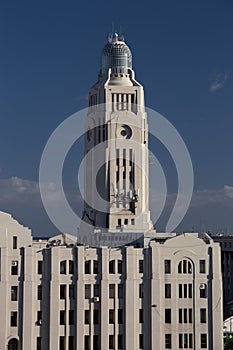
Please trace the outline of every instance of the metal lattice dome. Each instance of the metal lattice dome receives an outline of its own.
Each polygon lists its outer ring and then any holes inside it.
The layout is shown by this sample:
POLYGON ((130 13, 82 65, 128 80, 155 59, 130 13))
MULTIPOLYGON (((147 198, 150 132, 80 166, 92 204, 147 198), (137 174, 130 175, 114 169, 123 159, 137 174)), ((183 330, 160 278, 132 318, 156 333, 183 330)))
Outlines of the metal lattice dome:
POLYGON ((129 48, 125 43, 123 37, 119 38, 117 34, 114 34, 114 36, 108 38, 108 42, 105 46, 102 51, 101 60, 101 72, 104 73, 110 68, 112 68, 112 72, 115 73, 126 73, 128 72, 128 68, 132 68, 132 56, 131 52, 129 48))

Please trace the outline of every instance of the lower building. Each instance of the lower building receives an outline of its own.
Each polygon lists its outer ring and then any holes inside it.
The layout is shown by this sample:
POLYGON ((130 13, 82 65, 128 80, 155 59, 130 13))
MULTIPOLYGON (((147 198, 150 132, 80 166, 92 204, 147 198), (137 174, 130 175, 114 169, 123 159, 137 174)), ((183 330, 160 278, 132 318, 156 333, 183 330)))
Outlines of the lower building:
POLYGON ((79 245, 75 237, 67 234, 61 234, 49 239, 41 238, 33 238, 29 229, 21 225, 8 214, 0 211, 0 325, 0 350, 73 350, 124 349, 131 350, 144 349, 148 350, 181 349, 198 349, 223 350, 222 298, 221 261, 219 244, 215 242, 206 234, 201 237, 196 234, 159 234, 145 247, 126 246, 118 248, 95 248, 79 245))

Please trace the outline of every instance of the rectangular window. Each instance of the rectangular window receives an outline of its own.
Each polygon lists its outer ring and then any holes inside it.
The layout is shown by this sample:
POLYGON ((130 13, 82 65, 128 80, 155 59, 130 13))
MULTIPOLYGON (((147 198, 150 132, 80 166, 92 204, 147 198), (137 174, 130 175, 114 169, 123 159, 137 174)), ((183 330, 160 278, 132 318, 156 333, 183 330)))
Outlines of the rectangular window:
POLYGON ((100 350, 99 337, 100 339, 99 335, 93 335, 93 349, 96 350, 100 350))
POLYGON ((60 325, 65 325, 66 321, 66 315, 64 310, 63 310, 61 311, 60 312, 60 325))
POLYGON ((41 350, 42 348, 42 338, 41 337, 37 337, 37 343, 36 341, 37 350, 41 350))
POLYGON ((41 294, 43 294, 42 285, 38 285, 37 290, 37 300, 42 300, 43 295, 41 294))
POLYGON ((115 284, 110 284, 109 287, 109 298, 115 298, 115 284))
POLYGON ((85 261, 85 274, 91 274, 91 261, 89 260, 87 261, 85 261))
POLYGON ((124 292, 123 288, 123 284, 118 284, 118 298, 121 299, 123 298, 123 293, 124 295, 123 291, 124 292))
POLYGON ((85 350, 89 350, 90 348, 90 336, 89 335, 85 335, 84 338, 84 348, 85 350))
POLYGON ((60 263, 60 274, 66 274, 66 260, 62 261, 60 263))
POLYGON ((94 324, 99 324, 99 310, 98 309, 94 309, 93 312, 93 320, 94 324))
POLYGON ((184 294, 183 297, 186 298, 187 298, 187 284, 184 284, 183 286, 183 290, 184 294))
POLYGON ((11 275, 18 275, 18 261, 11 261, 11 275))
POLYGON ((118 324, 123 324, 123 309, 118 309, 118 324))
POLYGON ((43 266, 43 261, 38 261, 37 264, 37 272, 38 274, 42 274, 43 266))
POLYGON ((183 336, 184 340, 184 348, 188 348, 188 335, 186 332, 183 336))
POLYGON ((182 284, 179 284, 179 298, 182 298, 182 284))
POLYGON ((192 310, 193 309, 189 308, 189 323, 192 323, 192 310))
POLYGON ((114 347, 114 335, 109 335, 109 349, 114 349, 115 345, 114 347))
POLYGON ((74 325, 74 321, 75 317, 73 316, 75 316, 74 311, 75 310, 69 310, 69 325, 74 325))
POLYGON ((70 286, 69 284, 69 299, 75 299, 75 285, 71 284, 70 286))
POLYGON ((84 323, 86 324, 90 324, 90 310, 85 310, 84 315, 84 323))
POLYGON ((144 339, 143 334, 139 334, 139 349, 144 349, 144 339))
POLYGON ((69 350, 74 350, 74 336, 69 336, 68 341, 69 350))
POLYGON ((182 349, 183 347, 183 334, 179 334, 179 348, 182 349))
POLYGON ((94 260, 93 263, 93 274, 98 274, 98 260, 94 260))
POLYGON ((74 261, 73 260, 69 260, 69 274, 74 274, 74 261))
POLYGON ((171 323, 171 309, 165 309, 165 323, 171 323))
POLYGON ((11 313, 10 323, 11 327, 17 327, 17 312, 14 311, 12 312, 11 313))
POLYGON ((61 286, 60 284, 60 299, 66 299, 66 285, 62 284, 61 286))
POLYGON ((139 272, 139 273, 143 273, 143 268, 144 270, 143 262, 144 264, 143 260, 139 260, 139 266, 138 264, 139 272))
POLYGON ((200 287, 200 298, 207 298, 207 288, 206 284, 201 284, 200 287))
POLYGON ((171 349, 172 347, 172 338, 171 334, 165 334, 165 348, 167 349, 171 349))
POLYGON ((115 315, 114 310, 109 310, 109 324, 114 324, 115 322, 115 315))
POLYGON ((122 334, 118 334, 118 349, 123 349, 123 335, 122 334))
POLYGON ((17 301, 18 299, 18 286, 11 286, 11 301, 17 301))
POLYGON ((144 321, 144 316, 143 318, 144 314, 143 309, 139 309, 139 323, 143 323, 144 321))
POLYGON ((139 298, 143 298, 144 296, 144 288, 143 284, 139 284, 139 298))
POLYGON ((165 284, 165 298, 171 298, 171 284, 165 284))
POLYGON ((167 273, 171 273, 171 260, 166 259, 165 261, 164 259, 164 271, 167 275, 167 273))
POLYGON ((39 310, 37 312, 37 325, 40 326, 42 325, 42 312, 43 311, 39 310))
POLYGON ((17 236, 13 236, 13 249, 17 249, 17 236))
POLYGON ((188 297, 191 298, 192 298, 192 284, 188 284, 188 297))
POLYGON ((205 308, 201 308, 200 311, 200 323, 206 323, 207 319, 206 318, 206 309, 205 308))
POLYGON ((207 348, 207 334, 201 334, 201 348, 207 348))
POLYGON ((110 262, 109 260, 109 274, 114 274, 115 272, 115 260, 111 260, 110 262))
POLYGON ((122 260, 118 260, 118 274, 122 274, 123 272, 123 264, 122 260))
POLYGON ((193 348, 193 335, 191 334, 189 334, 189 347, 190 349, 193 348))
POLYGON ((183 322, 182 315, 182 310, 180 307, 179 312, 179 323, 182 323, 183 322))
POLYGON ((184 323, 187 323, 187 309, 185 308, 183 309, 184 315, 184 323))
POLYGON ((199 263, 199 272, 202 273, 206 273, 206 267, 205 262, 206 264, 205 260, 200 260, 199 263))
POLYGON ((85 284, 85 299, 90 299, 91 297, 91 285, 89 284, 85 284))
POLYGON ((100 295, 100 288, 99 284, 94 284, 94 297, 99 297, 100 295))
POLYGON ((60 336, 59 345, 59 350, 65 350, 65 336, 60 336))

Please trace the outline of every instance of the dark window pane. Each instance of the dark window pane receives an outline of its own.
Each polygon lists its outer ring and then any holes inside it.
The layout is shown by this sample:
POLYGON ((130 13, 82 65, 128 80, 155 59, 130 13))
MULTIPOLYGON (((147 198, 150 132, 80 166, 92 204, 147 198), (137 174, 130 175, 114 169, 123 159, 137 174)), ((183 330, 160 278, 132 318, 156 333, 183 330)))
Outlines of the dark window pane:
POLYGON ((122 260, 118 260, 118 273, 121 274, 123 273, 123 265, 122 260))
POLYGON ((66 318, 65 311, 63 310, 61 311, 60 312, 60 325, 65 325, 66 318))
POLYGON ((205 273, 206 271, 205 260, 200 260, 199 263, 200 269, 200 273, 205 273))
POLYGON ((110 274, 114 274, 115 272, 115 260, 111 260, 110 262, 109 260, 109 272, 110 274))
POLYGON ((89 260, 87 261, 85 261, 85 274, 91 274, 91 261, 89 260))
POLYGON ((61 261, 60 264, 60 274, 66 274, 66 261, 61 261))
POLYGON ((171 334, 165 334, 165 348, 167 349, 171 349, 172 347, 172 339, 171 334))
POLYGON ((18 286, 12 286, 11 289, 11 301, 17 301, 18 299, 18 286))
POLYGON ((167 273, 171 273, 171 260, 167 260, 167 258, 164 262, 164 272, 167 273))
POLYGON ((42 300, 43 295, 41 294, 43 294, 42 285, 39 285, 37 288, 37 298, 38 300, 42 300))
POLYGON ((171 298, 171 284, 165 284, 165 298, 171 298))
POLYGON ((66 285, 60 285, 60 299, 65 299, 66 297, 66 285))
POLYGON ((38 261, 37 269, 37 273, 40 274, 42 274, 43 268, 43 261, 38 261))
POLYGON ((17 236, 13 236, 13 249, 17 249, 17 236))
POLYGON ((11 314, 10 323, 11 327, 17 327, 17 312, 11 312, 11 314))
POLYGON ((143 260, 139 260, 139 273, 143 273, 143 268, 144 270, 143 262, 144 264, 143 260))
POLYGON ((165 309, 165 323, 171 323, 171 309, 165 309))
POLYGON ((85 287, 85 299, 90 299, 91 297, 91 285, 90 284, 86 284, 85 287))

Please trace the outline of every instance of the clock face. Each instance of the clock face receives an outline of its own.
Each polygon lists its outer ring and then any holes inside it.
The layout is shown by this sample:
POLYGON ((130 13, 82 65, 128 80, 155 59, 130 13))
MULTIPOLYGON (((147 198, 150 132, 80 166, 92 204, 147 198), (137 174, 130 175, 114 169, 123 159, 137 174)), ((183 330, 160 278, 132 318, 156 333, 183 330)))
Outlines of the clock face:
POLYGON ((131 138, 132 134, 132 129, 127 125, 122 125, 120 130, 120 134, 122 138, 129 139, 131 138))

